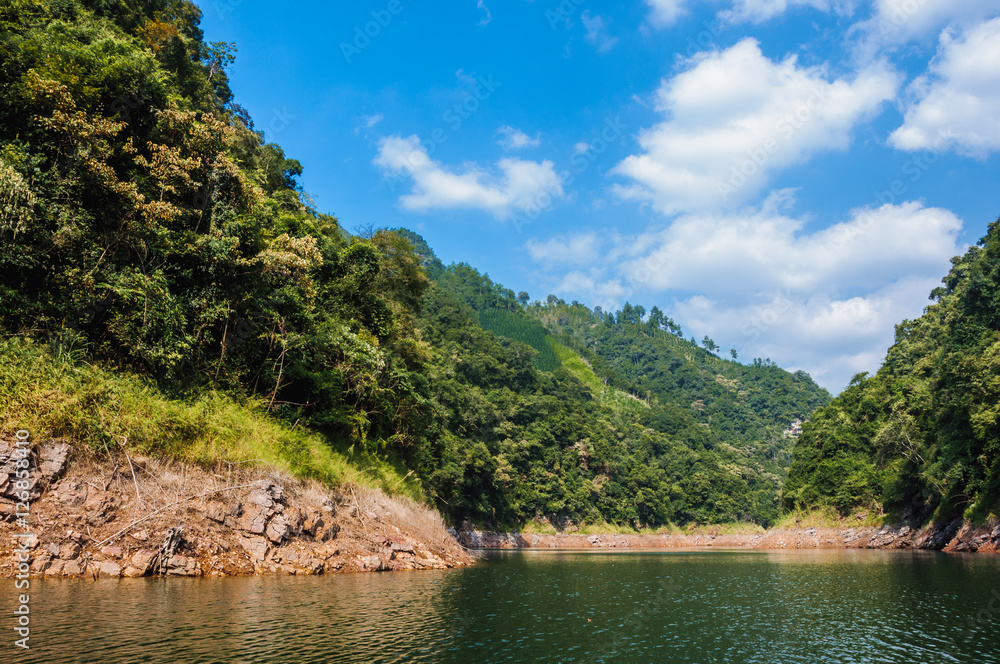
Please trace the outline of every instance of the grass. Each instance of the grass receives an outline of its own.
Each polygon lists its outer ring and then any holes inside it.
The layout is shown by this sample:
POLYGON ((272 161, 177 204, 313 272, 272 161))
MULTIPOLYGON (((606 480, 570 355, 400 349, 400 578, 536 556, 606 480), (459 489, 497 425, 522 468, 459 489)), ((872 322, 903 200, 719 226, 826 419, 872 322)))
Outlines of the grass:
POLYGON ((646 403, 629 394, 606 385, 603 381, 576 352, 548 338, 562 366, 585 385, 594 395, 596 399, 621 415, 639 417, 650 408, 646 403))
POLYGON ((426 500, 418 480, 390 462, 358 453, 348 453, 347 446, 300 428, 295 430, 269 417, 262 404, 239 400, 223 392, 209 390, 189 399, 171 399, 143 378, 79 362, 78 358, 56 357, 46 348, 34 342, 16 337, 0 341, 0 432, 11 433, 21 428, 30 431, 33 439, 63 438, 74 444, 88 446, 99 453, 117 446, 134 455, 159 456, 203 465, 236 464, 270 467, 301 479, 312 479, 334 486, 350 484, 382 490, 389 494, 402 494, 419 501, 426 500))
POLYGON ((787 530, 816 527, 833 528, 858 527, 876 527, 884 525, 889 519, 872 510, 859 510, 847 516, 841 516, 836 509, 829 507, 815 508, 805 511, 798 510, 784 515, 773 525, 772 530, 787 530))

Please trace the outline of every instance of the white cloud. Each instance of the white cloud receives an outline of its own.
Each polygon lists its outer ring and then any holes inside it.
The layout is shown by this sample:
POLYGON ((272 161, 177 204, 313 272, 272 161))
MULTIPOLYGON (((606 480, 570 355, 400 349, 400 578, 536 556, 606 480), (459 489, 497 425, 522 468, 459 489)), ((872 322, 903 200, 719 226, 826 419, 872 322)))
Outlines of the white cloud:
POLYGON ((735 347, 744 358, 769 357, 785 367, 803 368, 831 389, 840 390, 856 371, 874 371, 893 338, 894 324, 921 314, 930 292, 949 268, 949 258, 964 251, 957 241, 962 222, 950 211, 913 202, 854 210, 845 221, 815 232, 806 232, 804 221, 779 212, 788 195, 781 191, 756 212, 740 214, 698 214, 681 217, 665 228, 631 236, 585 234, 529 242, 528 252, 558 285, 557 293, 613 308, 628 300, 664 307, 685 327, 686 334, 709 335, 726 348, 735 347), (671 307, 665 298, 678 298, 671 307))
POLYGON ((658 27, 662 27, 670 25, 677 21, 679 17, 686 13, 685 5, 685 0, 646 0, 647 5, 652 9, 650 19, 653 24, 658 27))
POLYGON ((783 14, 791 9, 801 7, 810 7, 819 11, 828 12, 832 10, 842 14, 850 14, 853 10, 854 0, 835 0, 831 2, 827 0, 735 0, 732 9, 720 12, 719 16, 724 20, 735 23, 750 22, 761 23, 783 14))
POLYGON ((542 243, 533 238, 526 243, 525 247, 533 260, 550 266, 556 265, 589 266, 596 262, 599 256, 598 241, 598 236, 592 232, 580 235, 554 238, 542 243))
POLYGON ((416 134, 405 138, 398 135, 381 139, 378 156, 372 161, 389 175, 410 177, 413 182, 412 192, 399 197, 404 208, 419 211, 435 209, 477 209, 486 211, 503 220, 515 212, 539 209, 541 200, 560 199, 564 194, 562 183, 551 161, 535 162, 508 158, 499 160, 493 173, 472 164, 464 164, 462 172, 454 172, 430 157, 416 134))
POLYGON ((852 79, 828 80, 822 68, 799 66, 794 55, 775 63, 764 56, 757 41, 747 38, 725 51, 700 54, 687 62, 690 68, 661 84, 656 108, 667 118, 661 123, 640 133, 638 140, 643 152, 625 158, 612 172, 632 179, 631 185, 615 187, 624 198, 647 200, 665 214, 738 205, 767 185, 769 173, 802 162, 816 152, 848 148, 853 126, 876 113, 885 101, 894 98, 899 83, 897 74, 878 64, 860 72, 852 79))
POLYGON ((489 9, 485 4, 485 0, 478 0, 477 7, 479 9, 485 11, 486 16, 477 24, 483 26, 488 25, 492 21, 492 17, 491 13, 489 9))
POLYGON ((599 53, 605 53, 611 49, 619 40, 615 37, 611 37, 608 33, 604 17, 598 15, 592 16, 588 9, 581 14, 581 19, 586 30, 585 39, 588 43, 596 48, 599 53))
POLYGON ((981 156, 1000 149, 1000 17, 980 24, 959 37, 950 30, 942 34, 938 54, 930 66, 928 74, 915 80, 910 89, 916 100, 906 111, 904 124, 891 135, 889 140, 894 147, 905 150, 940 149, 951 141, 962 154, 981 156))
POLYGON ((517 149, 521 149, 527 147, 538 147, 541 143, 539 134, 532 138, 519 129, 506 125, 501 127, 496 131, 503 136, 499 144, 508 150, 517 149))
POLYGON ((967 26, 998 13, 997 0, 874 0, 872 18, 856 26, 855 31, 860 31, 870 52, 881 47, 903 44, 912 41, 934 36, 947 26, 967 26))
POLYGON ((382 114, 376 114, 372 115, 365 115, 361 116, 363 123, 354 129, 354 134, 359 134, 364 129, 370 129, 380 123, 384 118, 382 114))

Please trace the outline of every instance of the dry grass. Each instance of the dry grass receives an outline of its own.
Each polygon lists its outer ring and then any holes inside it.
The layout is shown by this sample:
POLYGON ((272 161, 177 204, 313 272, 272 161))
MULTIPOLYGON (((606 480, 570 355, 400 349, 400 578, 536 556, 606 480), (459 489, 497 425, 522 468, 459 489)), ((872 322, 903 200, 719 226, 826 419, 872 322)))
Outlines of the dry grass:
POLYGON ((254 466, 299 479, 314 479, 331 486, 353 484, 407 495, 416 500, 425 500, 419 479, 407 476, 399 468, 380 459, 349 451, 348 445, 302 429, 292 429, 269 417, 261 404, 237 400, 218 391, 207 391, 189 399, 172 399, 141 378, 53 356, 40 345, 17 337, 0 342, 0 433, 11 433, 18 429, 29 429, 33 439, 62 438, 112 459, 120 452, 135 456, 154 456, 212 467, 219 465, 254 466))

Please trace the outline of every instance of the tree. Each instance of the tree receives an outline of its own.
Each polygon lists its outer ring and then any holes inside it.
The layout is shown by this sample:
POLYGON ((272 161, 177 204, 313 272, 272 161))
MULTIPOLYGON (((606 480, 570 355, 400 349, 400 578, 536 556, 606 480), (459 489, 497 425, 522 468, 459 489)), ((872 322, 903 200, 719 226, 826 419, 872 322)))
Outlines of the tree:
POLYGON ((712 353, 716 352, 720 347, 707 335, 703 338, 702 343, 703 347, 712 353))
POLYGON ((738 360, 738 353, 735 349, 731 349, 730 351, 731 357, 732 355, 733 360, 738 360))
POLYGON ((517 299, 519 303, 523 306, 527 306, 530 299, 529 293, 522 291, 517 294, 517 299))

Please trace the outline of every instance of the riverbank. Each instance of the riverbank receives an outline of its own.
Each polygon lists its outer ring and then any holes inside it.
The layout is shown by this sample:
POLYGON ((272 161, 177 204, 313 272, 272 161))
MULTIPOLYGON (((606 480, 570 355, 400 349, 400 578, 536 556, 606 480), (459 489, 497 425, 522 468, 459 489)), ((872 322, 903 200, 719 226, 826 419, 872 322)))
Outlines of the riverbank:
POLYGON ((20 532, 30 532, 28 563, 31 575, 56 577, 237 576, 270 573, 296 574, 441 569, 471 564, 474 560, 447 531, 437 512, 406 497, 388 495, 379 490, 349 484, 336 490, 316 481, 294 479, 287 473, 235 464, 221 464, 212 468, 175 461, 124 455, 112 461, 58 439, 35 445, 32 451, 29 513, 23 524, 18 521, 15 447, 0 441, 0 578, 15 575, 20 532))
POLYGON ((647 534, 504 533, 466 529, 451 532, 462 545, 472 549, 671 549, 676 548, 765 549, 774 550, 797 549, 901 549, 930 550, 961 553, 1000 553, 1000 525, 977 526, 961 520, 919 527, 903 524, 874 526, 870 525, 852 525, 849 520, 834 527, 826 526, 778 529, 755 533, 727 533, 724 528, 703 527, 692 533, 669 533, 647 534))

